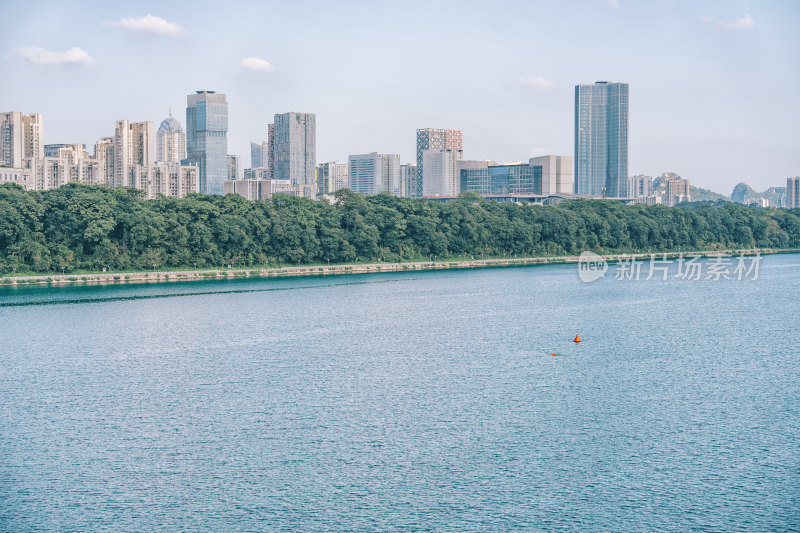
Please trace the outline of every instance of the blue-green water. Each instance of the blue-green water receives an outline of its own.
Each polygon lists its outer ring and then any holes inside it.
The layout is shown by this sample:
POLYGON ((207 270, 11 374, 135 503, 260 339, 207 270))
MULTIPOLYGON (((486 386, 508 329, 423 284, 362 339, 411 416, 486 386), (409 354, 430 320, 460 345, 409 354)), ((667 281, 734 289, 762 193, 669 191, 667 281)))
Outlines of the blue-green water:
POLYGON ((0 289, 0 531, 509 531, 532 530, 623 531, 780 531, 800 528, 800 255, 765 257, 757 281, 579 281, 575 265, 314 278, 242 280, 176 284, 53 288, 0 289), (577 332, 585 342, 571 342, 577 332))

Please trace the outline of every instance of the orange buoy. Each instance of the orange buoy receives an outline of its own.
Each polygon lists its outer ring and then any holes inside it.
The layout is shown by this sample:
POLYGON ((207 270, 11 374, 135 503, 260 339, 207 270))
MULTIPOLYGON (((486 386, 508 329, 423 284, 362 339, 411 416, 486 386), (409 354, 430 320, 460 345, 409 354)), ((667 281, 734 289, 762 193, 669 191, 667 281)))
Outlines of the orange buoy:
POLYGON ((574 340, 575 343, 580 343, 581 341, 580 337, 576 333, 576 336, 574 340))
POLYGON ((556 353, 552 353, 552 356, 556 356, 556 353))

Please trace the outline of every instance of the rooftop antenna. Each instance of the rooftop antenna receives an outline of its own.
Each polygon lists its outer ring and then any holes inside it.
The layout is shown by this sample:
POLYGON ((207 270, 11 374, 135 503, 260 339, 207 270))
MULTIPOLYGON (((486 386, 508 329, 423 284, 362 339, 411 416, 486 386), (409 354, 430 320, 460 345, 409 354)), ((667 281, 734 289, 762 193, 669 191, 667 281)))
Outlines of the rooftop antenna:
POLYGON ((172 118, 171 108, 171 104, 169 107, 169 117, 172 118))

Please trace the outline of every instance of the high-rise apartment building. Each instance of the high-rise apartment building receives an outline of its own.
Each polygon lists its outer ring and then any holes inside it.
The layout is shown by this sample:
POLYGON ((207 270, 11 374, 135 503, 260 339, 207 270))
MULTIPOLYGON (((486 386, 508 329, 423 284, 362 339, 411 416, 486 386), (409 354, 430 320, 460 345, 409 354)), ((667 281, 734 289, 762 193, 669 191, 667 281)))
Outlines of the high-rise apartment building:
POLYGON ((689 180, 678 177, 669 176, 662 178, 662 183, 665 187, 664 205, 669 206, 676 206, 678 203, 691 201, 690 187, 691 188, 689 180))
POLYGON ((312 198, 316 198, 316 115, 312 113, 289 112, 274 115, 274 169, 273 178, 279 180, 290 180, 291 184, 297 188, 298 195, 312 198))
POLYGON ((149 121, 136 123, 132 123, 126 120, 116 122, 114 141, 114 173, 111 185, 115 187, 129 186, 134 187, 130 173, 130 168, 137 165, 148 166, 153 165, 153 122, 149 121))
POLYGON ((579 85, 575 87, 575 146, 574 160, 575 166, 574 177, 575 183, 574 192, 580 195, 618 197, 627 197, 628 149, 628 84, 603 81, 593 84, 579 85))
POLYGON ((40 163, 44 157, 43 132, 42 114, 35 114, 25 115, 20 112, 6 112, 0 114, 0 166, 15 168, 29 171, 25 173, 20 171, 19 176, 25 174, 27 182, 41 182, 41 174, 40 163))
POLYGON ((400 195, 400 154, 385 154, 374 152, 367 154, 353 155, 349 156, 348 180, 350 189, 355 192, 370 194, 377 194, 381 192, 389 192, 394 195, 400 195))
POLYGON ((331 194, 343 188, 348 188, 349 168, 349 164, 340 162, 330 162, 320 164, 317 169, 317 182, 318 194, 331 194))
POLYGON ((641 175, 637 175, 628 178, 627 189, 628 197, 633 198, 640 198, 652 196, 654 193, 654 185, 652 176, 641 175))
POLYGON ((800 176, 797 177, 787 178, 786 195, 786 208, 800 208, 800 176))
POLYGON ((228 108, 225 94, 218 94, 213 91, 196 91, 196 94, 187 96, 186 122, 186 134, 187 162, 199 166, 201 193, 224 195, 224 184, 228 175, 227 139, 228 119, 228 108))
POLYGON ((164 162, 177 163, 186 158, 186 138, 180 122, 174 118, 170 112, 169 117, 162 121, 156 134, 156 153, 155 160, 159 162, 164 162))
POLYGON ((109 187, 113 183, 114 169, 114 137, 103 137, 95 143, 94 158, 98 161, 99 171, 101 174, 101 183, 109 187))
POLYGON ((454 154, 457 161, 463 159, 463 152, 462 139, 463 135, 461 130, 424 128, 416 131, 416 148, 417 170, 416 179, 411 188, 411 195, 417 197, 424 196, 424 168, 423 153, 427 150, 451 150, 454 154))

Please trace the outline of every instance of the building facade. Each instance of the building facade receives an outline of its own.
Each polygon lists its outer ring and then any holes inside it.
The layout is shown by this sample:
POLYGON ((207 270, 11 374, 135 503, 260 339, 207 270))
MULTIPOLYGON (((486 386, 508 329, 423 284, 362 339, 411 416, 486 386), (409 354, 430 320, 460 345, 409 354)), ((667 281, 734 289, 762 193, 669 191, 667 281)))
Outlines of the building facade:
POLYGON ((787 179, 786 192, 785 191, 786 199, 785 206, 788 208, 800 208, 800 176, 787 179))
POLYGON ((411 196, 418 197, 424 196, 424 169, 423 152, 427 150, 450 150, 454 152, 457 160, 463 159, 463 135, 462 130, 425 128, 416 130, 416 150, 417 170, 415 182, 411 186, 411 196))
POLYGON ((187 161, 199 167, 201 192, 208 194, 216 194, 220 195, 224 193, 224 184, 228 175, 227 141, 228 119, 228 107, 225 94, 218 94, 213 91, 196 91, 196 94, 187 96, 186 122, 186 135, 187 161))
POLYGON ((118 187, 128 186, 134 187, 130 179, 130 167, 138 165, 147 167, 154 163, 153 150, 153 125, 151 121, 132 123, 126 120, 116 122, 113 151, 114 157, 114 171, 111 186, 118 187))
POLYGON ((268 145, 267 141, 260 142, 262 143, 250 142, 251 168, 268 168, 269 165, 268 160, 268 145))
POLYGON ((573 158, 570 156, 564 156, 547 155, 529 159, 529 165, 532 169, 534 174, 534 187, 540 191, 535 194, 550 195, 566 195, 573 194, 574 189, 573 170, 573 158))
POLYGON ((684 179, 677 177, 666 177, 661 180, 665 187, 665 195, 663 201, 664 205, 669 206, 674 206, 682 202, 687 202, 691 201, 690 187, 690 183, 688 179, 684 179))
POLYGON ((274 120, 274 179, 281 180, 289 180, 297 189, 299 195, 312 198, 316 198, 316 116, 312 113, 289 112, 275 115, 274 120))
POLYGON ((349 164, 340 162, 330 162, 320 164, 317 169, 317 186, 318 194, 331 194, 343 188, 348 188, 349 184, 349 164))
POLYGON ((296 188, 287 180, 255 179, 242 179, 244 180, 226 181, 224 185, 225 194, 237 194, 251 201, 257 201, 271 198, 275 194, 279 193, 283 194, 296 195, 296 188))
POLYGON ((460 190, 460 185, 457 176, 457 169, 458 153, 453 150, 440 149, 442 150, 424 150, 422 159, 423 163, 422 182, 423 186, 423 196, 427 197, 436 196, 454 196, 459 194, 460 190))
POLYGON ((412 188, 416 182, 416 177, 417 167, 416 163, 410 163, 400 165, 400 196, 407 198, 415 196, 416 190, 412 188))
POLYGON ((367 154, 351 155, 348 159, 348 187, 354 192, 369 194, 377 194, 383 192, 388 192, 394 195, 400 195, 400 154, 385 154, 374 152, 367 154))
POLYGON ((27 183, 33 182, 35 189, 42 180, 41 162, 44 158, 43 131, 43 124, 42 115, 37 113, 27 115, 14 111, 10 112, 0 113, 0 167, 19 169, 18 173, 8 172, 8 176, 15 175, 18 181, 24 176, 27 183))
POLYGON ((542 195, 541 174, 537 184, 534 175, 534 169, 531 165, 522 163, 495 165, 483 167, 463 169, 461 173, 462 191, 471 191, 483 195, 542 195))
POLYGON ((174 118, 170 112, 168 117, 162 121, 156 134, 156 151, 155 160, 159 162, 178 163, 186 158, 186 137, 180 122, 174 118))
POLYGON ((232 155, 230 154, 227 156, 228 166, 227 180, 236 180, 241 179, 242 175, 242 171, 240 163, 240 155, 232 155))
POLYGON ((637 175, 628 178, 627 182, 627 187, 628 197, 633 198, 642 198, 652 196, 654 195, 654 185, 652 176, 641 175, 637 175))
POLYGON ((629 86, 625 83, 614 83, 603 81, 588 85, 576 85, 575 90, 575 115, 574 192, 579 195, 585 195, 599 197, 627 197, 628 157, 628 102, 629 86))

